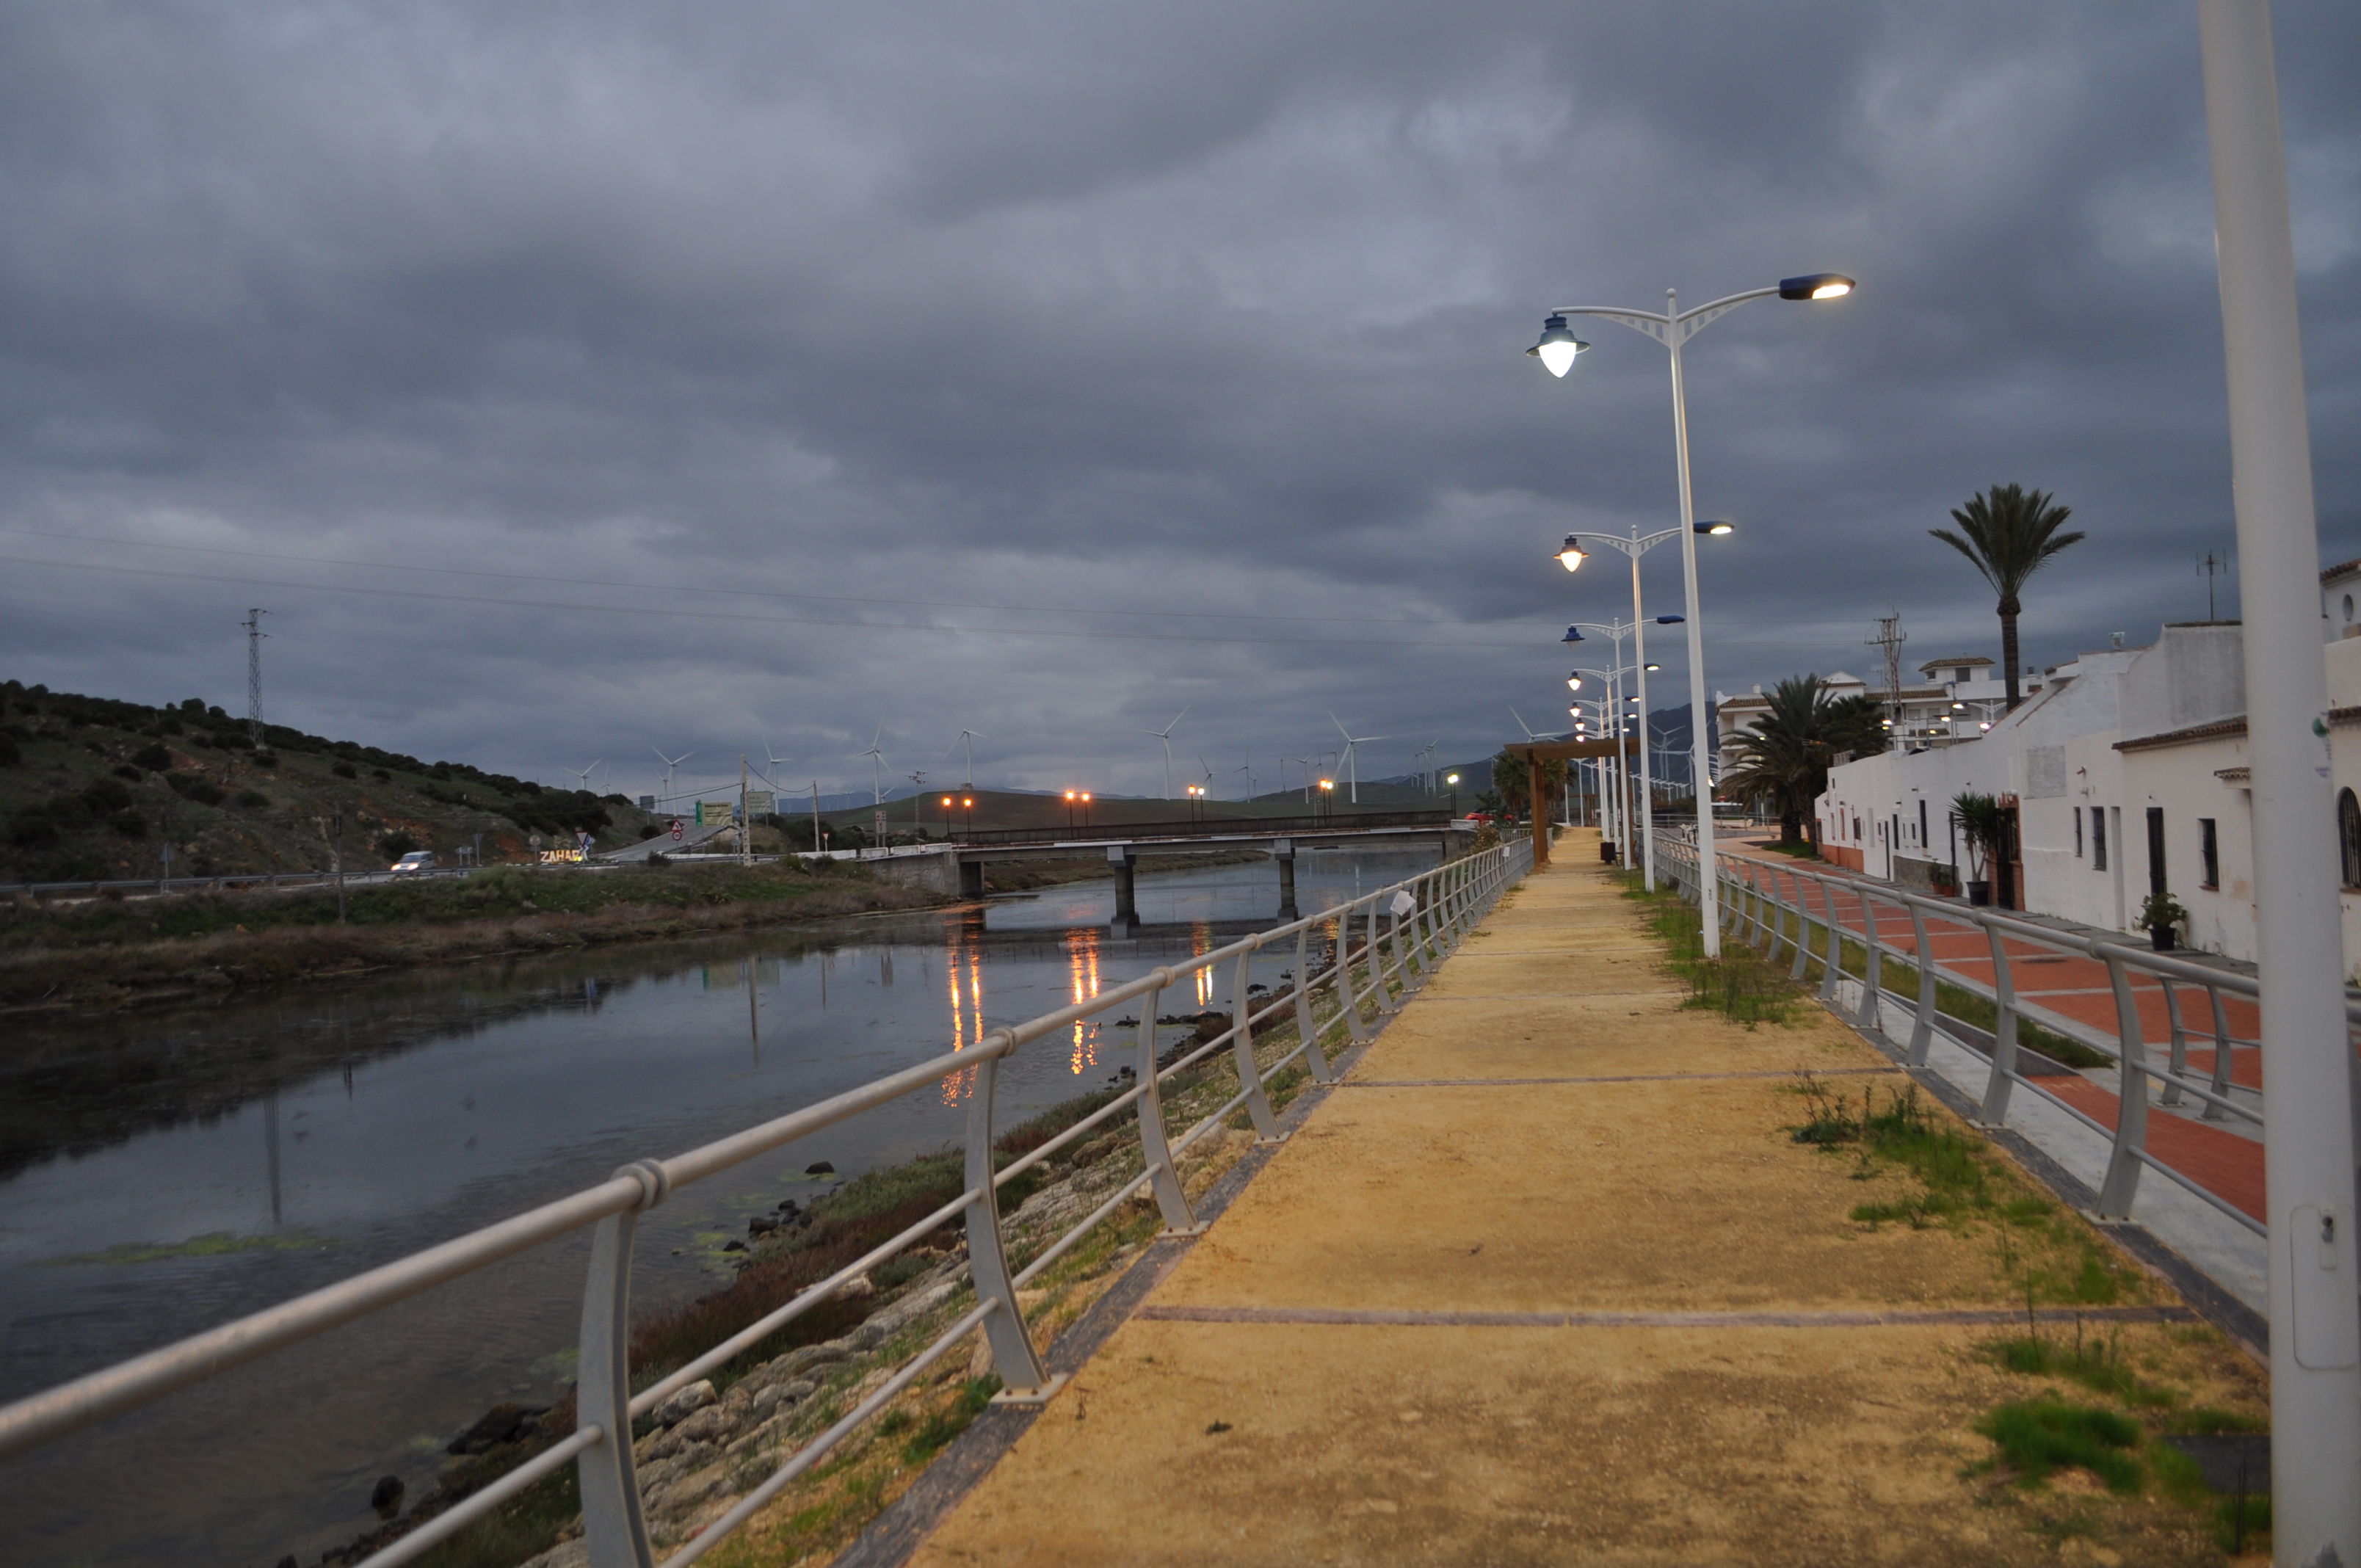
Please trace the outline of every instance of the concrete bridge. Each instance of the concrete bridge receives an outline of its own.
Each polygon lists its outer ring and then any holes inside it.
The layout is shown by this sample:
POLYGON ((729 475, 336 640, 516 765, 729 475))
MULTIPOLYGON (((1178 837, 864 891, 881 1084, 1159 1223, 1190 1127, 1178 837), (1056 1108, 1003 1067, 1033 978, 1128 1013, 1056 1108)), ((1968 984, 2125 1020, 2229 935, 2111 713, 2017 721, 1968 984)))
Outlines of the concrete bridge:
POLYGON ((889 856, 873 855, 867 862, 878 875, 969 897, 984 896, 983 868, 994 861, 1104 857, 1115 878, 1115 924, 1137 926, 1136 875, 1141 854, 1205 853, 1259 849, 1278 865, 1279 918, 1297 918, 1296 860, 1301 849, 1362 845, 1414 847, 1432 839, 1443 856, 1466 851, 1474 834, 1443 811, 1405 812, 1137 824, 1052 829, 1005 829, 960 834, 941 844, 899 848, 889 856))

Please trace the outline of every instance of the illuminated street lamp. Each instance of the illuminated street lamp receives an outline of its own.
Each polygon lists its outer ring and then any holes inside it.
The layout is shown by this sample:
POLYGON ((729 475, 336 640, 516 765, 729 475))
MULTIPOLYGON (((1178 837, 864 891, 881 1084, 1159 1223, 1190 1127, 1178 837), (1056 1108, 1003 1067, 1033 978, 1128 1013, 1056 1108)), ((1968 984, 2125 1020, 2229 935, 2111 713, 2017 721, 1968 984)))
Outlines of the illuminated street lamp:
POLYGON ((1705 957, 1719 957, 1719 880, 1713 873, 1714 845, 1708 716, 1695 541, 1699 528, 1693 510, 1683 375, 1683 349, 1689 339, 1713 321, 1747 302, 1773 295, 1792 301, 1824 301, 1844 297, 1855 290, 1854 280, 1837 273, 1815 273, 1784 279, 1777 284, 1724 297, 1681 313, 1675 291, 1667 290, 1664 313, 1597 306, 1565 307, 1549 313, 1540 340, 1529 351, 1555 377, 1564 378, 1587 345, 1573 334, 1566 318, 1575 315, 1602 316, 1647 334, 1667 349, 1670 360, 1684 570, 1688 632, 1690 700, 1700 894, 1700 918, 1705 957))
POLYGON ((1456 806, 1457 787, 1460 782, 1460 774, 1455 772, 1446 775, 1446 782, 1451 791, 1450 802, 1451 817, 1455 819, 1457 816, 1456 806))

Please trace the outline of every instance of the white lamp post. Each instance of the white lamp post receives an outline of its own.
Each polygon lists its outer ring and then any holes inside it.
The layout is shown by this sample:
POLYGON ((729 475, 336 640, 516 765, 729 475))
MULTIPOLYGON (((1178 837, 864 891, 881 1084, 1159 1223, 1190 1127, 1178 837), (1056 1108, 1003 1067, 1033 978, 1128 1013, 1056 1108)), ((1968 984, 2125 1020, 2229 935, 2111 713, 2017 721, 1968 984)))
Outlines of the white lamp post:
POLYGON ((1718 317, 1752 300, 1772 296, 1798 301, 1838 299, 1853 291, 1854 280, 1836 273, 1820 273, 1784 279, 1778 285, 1735 293, 1683 313, 1678 310, 1676 291, 1667 290, 1664 313, 1596 306, 1565 307, 1549 314, 1540 341, 1530 350, 1555 376, 1563 378, 1587 345, 1574 336, 1565 318, 1578 314, 1608 318, 1651 336, 1666 348, 1670 356, 1679 497, 1688 645, 1697 844, 1703 946, 1707 957, 1719 957, 1719 943, 1717 878, 1713 873, 1714 843, 1708 718, 1683 375, 1683 348, 1689 338, 1718 317))
POLYGON ((1651 820, 1643 799, 1634 810, 1633 795, 1624 746, 1622 677, 1642 666, 1620 663, 1620 638, 1635 628, 1619 623, 1579 623, 1568 627, 1564 641, 1571 643, 1586 641, 1580 634, 1584 627, 1614 636, 1619 641, 1619 663, 1611 669, 1577 668, 1568 678, 1569 688, 1578 691, 1580 675, 1592 675, 1607 684, 1607 696, 1596 700, 1600 722, 1600 739, 1612 739, 1619 743, 1613 756, 1614 785, 1618 792, 1613 835, 1621 846, 1622 863, 1628 868, 1632 862, 1634 826, 1651 820))
POLYGON ((2316 576, 2319 561, 2289 194, 2267 0, 2200 0, 2199 10, 2215 213, 2243 621, 2264 1075, 2274 1562, 2285 1566, 2361 1563, 2361 1319, 2356 1318, 2355 1069, 2345 1020, 2335 858, 2323 851, 2334 817, 2316 576))
MULTIPOLYGON (((1669 529, 1642 537, 1634 525, 1628 538, 1582 531, 1567 534, 1556 557, 1569 573, 1578 570, 1587 555, 1579 541, 1593 540, 1627 554, 1630 559, 1635 629, 1635 658, 1640 666, 1637 680, 1642 744, 1640 771, 1642 851, 1645 888, 1653 893, 1656 885, 1653 828, 1653 770, 1646 746, 1647 698, 1645 675, 1648 670, 1644 644, 1644 620, 1640 576, 1640 558, 1647 550, 1679 534, 1679 529, 1669 529)), ((1734 531, 1732 523, 1719 521, 1695 523, 1693 532, 1708 536, 1726 536, 1734 531)), ((1685 618, 1678 616, 1655 617, 1658 624, 1680 624, 1685 618)))

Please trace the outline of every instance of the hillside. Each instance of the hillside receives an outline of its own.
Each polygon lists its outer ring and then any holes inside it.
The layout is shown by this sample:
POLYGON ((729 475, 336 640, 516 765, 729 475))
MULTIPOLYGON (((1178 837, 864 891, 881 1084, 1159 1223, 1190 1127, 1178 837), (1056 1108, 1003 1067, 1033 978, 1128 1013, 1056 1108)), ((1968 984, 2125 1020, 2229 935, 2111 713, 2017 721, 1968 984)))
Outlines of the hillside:
POLYGON ((346 869, 379 866, 409 848, 432 849, 451 861, 463 848, 487 863, 530 860, 534 833, 555 844, 585 828, 607 844, 640 839, 646 818, 622 796, 558 790, 458 763, 434 762, 269 724, 258 751, 244 721, 193 698, 167 708, 49 691, 13 681, 0 683, 0 883, 155 875, 162 870, 168 846, 174 875, 327 869, 336 814, 341 813, 346 869))

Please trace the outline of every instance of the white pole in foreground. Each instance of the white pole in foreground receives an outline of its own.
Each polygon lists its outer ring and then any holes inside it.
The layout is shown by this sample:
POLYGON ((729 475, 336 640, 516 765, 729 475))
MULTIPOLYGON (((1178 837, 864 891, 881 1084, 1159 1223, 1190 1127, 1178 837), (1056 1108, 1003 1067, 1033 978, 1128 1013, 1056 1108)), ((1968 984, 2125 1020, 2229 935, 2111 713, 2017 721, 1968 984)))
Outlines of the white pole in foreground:
POLYGON ((2354 1057, 2344 1015, 2336 870, 2325 849, 2334 821, 2325 718, 2327 701, 2318 613, 2318 549, 2286 174, 2268 0, 2199 0, 2227 376, 2249 735, 2264 1076, 2275 1563, 2284 1568, 2361 1565, 2361 1308, 2356 1308, 2354 1057))
POLYGON ((1693 751, 1693 772, 1700 918, 1704 955, 1709 959, 1719 957, 1719 915, 1709 759, 1709 723, 1703 658, 1701 618, 1683 377, 1683 356, 1676 292, 1668 289, 1666 302, 1678 478, 1680 543, 1684 571, 1693 751))

